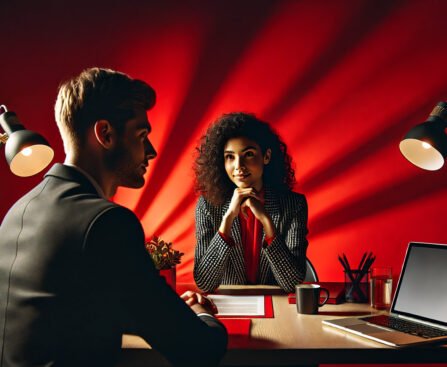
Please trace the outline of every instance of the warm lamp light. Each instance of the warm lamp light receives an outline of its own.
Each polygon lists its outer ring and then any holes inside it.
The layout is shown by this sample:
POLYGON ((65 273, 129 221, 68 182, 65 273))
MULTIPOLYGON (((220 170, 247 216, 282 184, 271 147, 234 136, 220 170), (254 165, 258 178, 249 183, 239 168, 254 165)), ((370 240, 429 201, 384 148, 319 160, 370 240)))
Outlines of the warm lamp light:
POLYGON ((447 154, 447 136, 446 132, 447 124, 447 102, 439 102, 433 110, 426 122, 415 126, 408 132, 400 143, 399 147, 402 154, 413 164, 423 169, 432 171, 440 169, 444 164, 447 154))
POLYGON ((0 135, 0 143, 5 143, 5 156, 12 172, 17 176, 26 177, 34 175, 45 169, 54 157, 54 153, 48 142, 39 134, 32 131, 26 130, 22 123, 18 119, 15 113, 7 110, 5 105, 0 106, 4 111, 0 116, 0 125, 5 133, 0 135))

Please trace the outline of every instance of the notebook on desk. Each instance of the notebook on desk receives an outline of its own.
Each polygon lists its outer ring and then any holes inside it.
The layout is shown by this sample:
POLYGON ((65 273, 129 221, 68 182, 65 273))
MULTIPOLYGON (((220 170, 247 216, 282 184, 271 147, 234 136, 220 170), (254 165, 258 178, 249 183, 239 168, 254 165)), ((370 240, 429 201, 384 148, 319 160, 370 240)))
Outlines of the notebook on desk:
POLYGON ((414 243, 409 244, 393 301, 390 312, 384 315, 346 318, 331 320, 324 320, 323 324, 338 328, 351 333, 395 347, 402 347, 420 344, 440 342, 447 339, 447 245, 420 243, 414 243))

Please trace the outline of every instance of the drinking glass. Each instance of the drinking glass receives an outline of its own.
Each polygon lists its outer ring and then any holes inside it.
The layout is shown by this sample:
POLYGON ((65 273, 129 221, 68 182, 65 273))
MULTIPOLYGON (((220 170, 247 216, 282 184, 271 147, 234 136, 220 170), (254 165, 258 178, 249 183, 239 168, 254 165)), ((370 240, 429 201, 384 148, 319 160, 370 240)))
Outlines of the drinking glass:
POLYGON ((370 270, 370 302, 371 306, 377 309, 389 309, 391 304, 392 288, 392 268, 388 267, 375 267, 370 270))

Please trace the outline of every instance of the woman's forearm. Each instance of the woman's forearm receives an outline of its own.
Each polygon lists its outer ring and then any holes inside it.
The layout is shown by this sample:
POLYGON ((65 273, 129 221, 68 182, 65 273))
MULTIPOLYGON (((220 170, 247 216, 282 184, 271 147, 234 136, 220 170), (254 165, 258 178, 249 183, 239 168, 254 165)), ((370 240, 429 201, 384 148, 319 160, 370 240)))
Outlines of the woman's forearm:
POLYGON ((264 229, 265 236, 269 238, 274 238, 276 234, 276 230, 272 220, 270 216, 267 213, 260 221, 264 229))
POLYGON ((231 236, 231 229, 234 218, 231 214, 226 213, 223 217, 219 228, 219 232, 229 237, 231 236))

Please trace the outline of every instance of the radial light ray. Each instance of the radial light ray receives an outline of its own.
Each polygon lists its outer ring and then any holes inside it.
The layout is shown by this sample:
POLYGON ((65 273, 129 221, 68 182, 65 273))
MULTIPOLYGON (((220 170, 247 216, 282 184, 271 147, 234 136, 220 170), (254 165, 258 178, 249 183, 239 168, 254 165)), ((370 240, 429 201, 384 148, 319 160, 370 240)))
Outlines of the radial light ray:
MULTIPOLYGON (((88 12, 78 4, 67 2, 29 2, 25 8, 20 2, 3 2, 2 13, 9 15, 2 20, 4 48, 14 57, 2 58, 1 86, 1 102, 18 111, 25 122, 45 136, 56 150, 55 161, 64 161, 62 145, 53 117, 54 98, 60 82, 90 66, 111 67, 148 82, 157 90, 158 103, 148 115, 153 127, 151 138, 159 154, 149 167, 144 188, 137 190, 120 189, 113 200, 133 210, 142 221, 146 235, 159 234, 187 254, 177 270, 179 282, 192 280, 194 245, 194 208, 197 198, 193 190, 192 162, 194 147, 210 122, 223 113, 236 110, 252 112, 272 123, 286 142, 297 165, 298 190, 306 195, 309 205, 309 255, 322 280, 343 280, 343 272, 335 259, 343 251, 356 262, 364 251, 373 251, 377 256, 377 265, 391 265, 397 275, 408 241, 413 240, 447 243, 444 219, 447 203, 446 167, 437 172, 423 172, 405 160, 398 150, 399 140, 409 128, 425 120, 436 103, 447 99, 447 49, 445 45, 447 2, 440 0, 333 0, 329 1, 257 0, 253 1, 202 1, 90 2, 88 12)), ((4 215, 9 207, 42 178, 38 177, 20 180, 10 174, 4 160, 0 160, 3 187, 9 192, 0 202, 0 216, 4 215)))
POLYGON ((311 246, 308 252, 309 258, 318 263, 318 273, 320 278, 336 281, 344 281, 342 268, 331 263, 336 255, 344 252, 349 254, 349 258, 352 258, 354 263, 358 263, 363 253, 371 250, 378 255, 375 266, 392 266, 395 275, 399 274, 406 248, 410 241, 423 241, 437 243, 447 243, 447 233, 439 233, 439 222, 433 220, 427 221, 427 216, 434 218, 444 216, 444 210, 439 202, 445 202, 446 198, 445 192, 439 191, 433 195, 421 196, 417 200, 405 202, 398 206, 391 206, 388 210, 379 212, 367 217, 362 217, 353 223, 310 237, 311 246), (326 254, 323 258, 322 253, 326 254))
MULTIPOLYGON (((157 168, 150 180, 158 182, 155 190, 148 187, 138 209, 147 232, 160 232, 186 253, 183 264, 178 269, 179 279, 192 279, 194 243, 193 210, 195 202, 192 192, 192 153, 207 124, 223 112, 238 110, 250 111, 273 118, 281 135, 285 137, 298 164, 297 175, 308 198, 310 210, 310 257, 314 256, 324 248, 329 258, 334 258, 339 250, 346 251, 362 234, 348 236, 345 243, 326 248, 327 239, 334 240, 358 225, 368 232, 363 223, 376 223, 387 229, 380 217, 401 207, 415 208, 411 202, 420 201, 427 189, 433 195, 441 195, 443 188, 438 179, 425 184, 424 189, 414 188, 415 174, 405 166, 394 146, 405 126, 412 123, 412 115, 423 115, 433 99, 442 95, 441 88, 447 74, 437 69, 447 61, 445 53, 436 58, 424 57, 434 52, 442 36, 414 21, 414 14, 421 12, 421 20, 430 18, 431 12, 422 12, 418 5, 398 2, 391 4, 381 3, 382 8, 373 15, 369 14, 370 4, 356 2, 356 6, 319 9, 304 2, 284 2, 247 42, 230 69, 214 80, 212 96, 184 100, 183 104, 202 102, 202 112, 185 108, 173 115, 178 121, 167 124, 164 131, 167 146, 185 133, 178 119, 186 119, 191 129, 177 149, 175 159, 171 156, 163 161, 170 164, 170 170, 157 168), (309 38, 302 35, 312 31, 312 14, 318 14, 323 23, 309 38)), ((206 84, 201 75, 195 75, 188 87, 203 93, 206 84)), ((318 268, 332 267, 323 259, 312 259, 318 268)), ((162 154, 169 154, 166 146, 162 154)), ((190 70, 193 75, 201 70, 190 70)))
MULTIPOLYGON (((134 69, 138 77, 149 82, 157 92, 157 103, 153 110, 149 111, 148 117, 152 127, 152 131, 149 137, 157 152, 158 156, 169 153, 170 144, 167 140, 172 130, 183 102, 189 90, 192 81, 191 79, 197 66, 197 55, 201 46, 205 31, 201 23, 196 22, 186 25, 177 25, 169 27, 167 33, 159 35, 157 44, 153 47, 157 52, 152 52, 152 48, 148 49, 146 44, 140 42, 129 46, 129 52, 136 56, 127 60, 126 69, 134 69), (169 70, 169 72, 161 73, 154 73, 153 70, 169 70), (186 27, 189 32, 183 32, 186 27)), ((158 159, 150 161, 150 166, 146 175, 146 181, 143 190, 132 190, 120 188, 114 198, 115 201, 133 210, 138 204, 145 189, 154 181, 153 175, 156 170, 158 159)), ((153 203, 148 201, 142 204, 148 207, 153 203)))
MULTIPOLYGON (((219 12, 215 18, 215 23, 207 36, 207 40, 200 54, 199 65, 193 79, 190 92, 184 102, 176 122, 169 136, 169 141, 171 145, 170 154, 158 157, 159 162, 154 174, 165 178, 171 172, 173 164, 181 154, 189 154, 186 150, 188 144, 194 136, 197 124, 203 116, 203 111, 212 99, 214 94, 228 74, 241 52, 257 31, 269 14, 269 6, 252 9, 247 8, 236 15, 232 9, 218 5, 219 12), (247 16, 243 24, 237 20, 245 15, 247 16), (228 35, 233 35, 232 41, 228 42, 228 35), (223 52, 226 58, 219 57, 223 52), (213 65, 212 71, 208 68, 213 65)), ((144 190, 140 202, 135 209, 138 215, 142 216, 147 208, 143 203, 154 198, 162 188, 162 181, 156 181, 144 190)))
POLYGON ((277 10, 271 17, 249 47, 248 46, 215 97, 204 116, 204 121, 212 121, 223 112, 238 111, 254 112, 262 116, 274 105, 280 103, 280 100, 291 87, 291 83, 302 75, 304 71, 312 65, 320 50, 328 46, 332 37, 334 29, 338 23, 344 23, 352 14, 352 10, 348 11, 325 3, 293 2, 282 2, 277 10), (312 42, 307 42, 305 35, 313 34, 312 42), (300 14, 300 21, 297 22, 296 14, 300 14), (316 22, 319 26, 315 27, 316 22))

